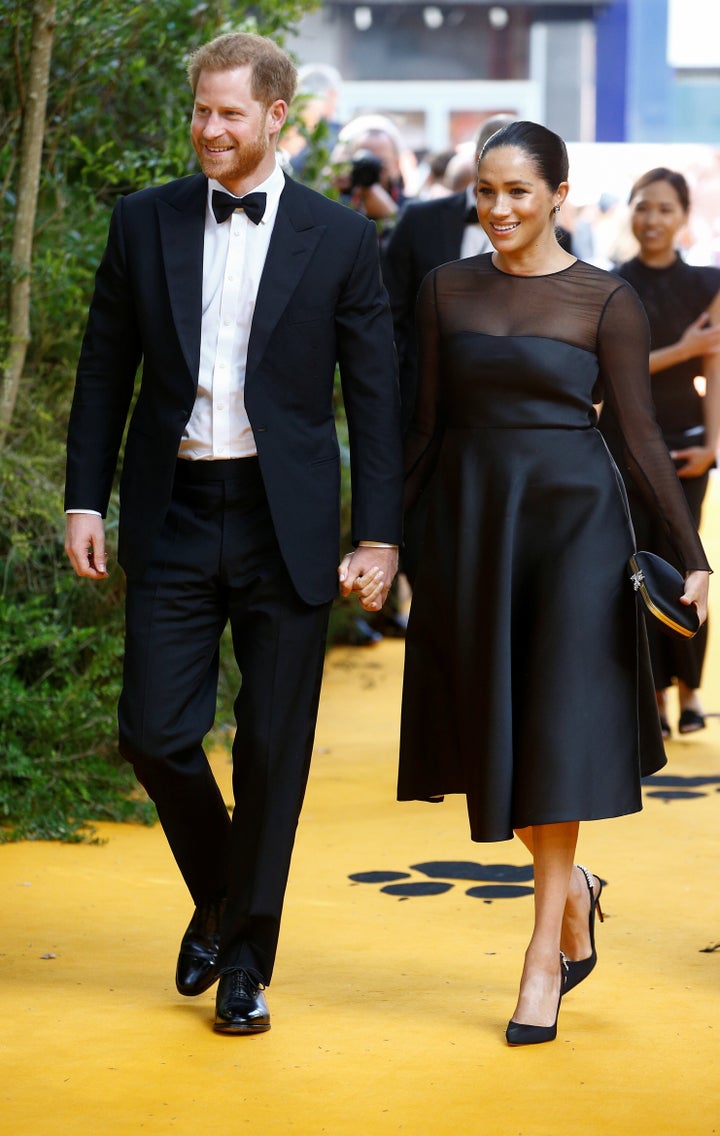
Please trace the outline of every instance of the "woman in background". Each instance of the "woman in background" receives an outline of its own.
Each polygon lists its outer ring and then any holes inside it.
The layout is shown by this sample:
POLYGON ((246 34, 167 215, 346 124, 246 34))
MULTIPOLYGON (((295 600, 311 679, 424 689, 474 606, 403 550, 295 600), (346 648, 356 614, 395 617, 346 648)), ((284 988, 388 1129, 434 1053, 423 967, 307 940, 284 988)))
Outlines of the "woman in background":
MULTIPOLYGON (((708 487, 708 472, 715 462, 720 428, 720 268, 686 265, 676 249, 678 234, 688 220, 691 199, 684 175, 665 168, 655 168, 642 175, 631 188, 630 201, 632 232, 640 247, 637 256, 621 265, 616 272, 633 286, 645 308, 651 331, 650 369, 652 394, 658 423, 678 472, 696 527, 700 526, 702 505, 708 487), (704 399, 697 391, 694 379, 703 374, 707 384, 704 399)), ((677 680, 680 712, 678 728, 681 735, 699 730, 706 725, 699 693, 707 641, 707 623, 692 640, 679 643, 650 626, 648 630, 654 680, 663 736, 670 737, 666 689, 677 680)), ((681 567, 661 523, 637 491, 628 473, 615 412, 612 407, 604 408, 599 425, 627 482, 638 547, 648 548, 681 567)))

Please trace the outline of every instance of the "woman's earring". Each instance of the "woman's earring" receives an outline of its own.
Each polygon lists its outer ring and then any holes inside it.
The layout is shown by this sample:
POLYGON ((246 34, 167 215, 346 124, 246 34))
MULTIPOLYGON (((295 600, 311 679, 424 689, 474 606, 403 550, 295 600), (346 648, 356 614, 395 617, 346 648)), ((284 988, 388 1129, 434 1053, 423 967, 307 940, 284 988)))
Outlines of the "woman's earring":
POLYGON ((556 204, 553 209, 553 212, 557 215, 560 211, 560 205, 556 204))

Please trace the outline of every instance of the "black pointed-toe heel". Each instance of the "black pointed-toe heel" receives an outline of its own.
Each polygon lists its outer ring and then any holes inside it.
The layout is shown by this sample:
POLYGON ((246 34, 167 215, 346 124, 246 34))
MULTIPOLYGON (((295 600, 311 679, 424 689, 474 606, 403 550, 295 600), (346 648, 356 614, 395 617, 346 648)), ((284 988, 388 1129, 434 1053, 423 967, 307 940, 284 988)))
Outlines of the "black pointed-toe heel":
POLYGON ((599 877, 595 877, 583 865, 576 865, 584 875, 590 895, 589 930, 591 945, 591 955, 585 959, 575 961, 567 960, 567 979, 564 990, 565 994, 587 978, 597 963, 597 953, 595 945, 595 915, 597 910, 600 921, 604 923, 604 916, 600 904, 600 898, 603 888, 603 884, 599 877), (597 895, 594 894, 593 879, 598 879, 599 889, 597 895))
POLYGON ((561 974, 560 991, 554 1023, 550 1026, 541 1026, 519 1023, 513 1020, 509 1021, 506 1031, 506 1040, 509 1046, 524 1046, 549 1042, 555 1040, 557 1035, 557 1026, 560 1006, 566 987, 568 962, 561 951, 560 960, 560 970, 561 974))

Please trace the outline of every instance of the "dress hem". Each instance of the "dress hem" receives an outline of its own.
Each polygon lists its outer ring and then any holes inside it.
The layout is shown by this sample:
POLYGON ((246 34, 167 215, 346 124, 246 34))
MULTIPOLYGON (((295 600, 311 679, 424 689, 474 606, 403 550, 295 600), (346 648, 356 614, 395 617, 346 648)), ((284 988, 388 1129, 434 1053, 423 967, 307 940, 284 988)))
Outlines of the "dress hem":
MULTIPOLYGON (((521 823, 500 835, 476 835, 471 828, 470 837, 473 843, 497 843, 511 841, 514 837, 516 828, 521 829, 542 825, 576 822, 580 823, 616 819, 626 816, 637 814, 643 810, 643 805, 641 801, 638 805, 610 812, 605 812, 596 815, 560 816, 521 823)), ((448 793, 434 797, 428 796, 397 797, 398 802, 413 802, 431 804, 442 804, 446 796, 458 796, 462 793, 448 793)))

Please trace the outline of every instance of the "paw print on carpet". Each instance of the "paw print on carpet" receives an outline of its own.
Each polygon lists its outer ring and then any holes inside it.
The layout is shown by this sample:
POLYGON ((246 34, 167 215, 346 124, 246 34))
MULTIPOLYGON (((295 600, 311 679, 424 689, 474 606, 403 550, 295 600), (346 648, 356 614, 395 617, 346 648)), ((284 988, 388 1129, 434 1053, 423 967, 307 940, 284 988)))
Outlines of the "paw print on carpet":
POLYGON ((707 796, 710 791, 720 792, 720 776, 704 776, 660 775, 656 774, 642 780, 646 796, 663 800, 667 802, 674 800, 691 799, 707 796))
POLYGON ((477 885, 466 888, 465 893, 469 897, 482 899, 486 904, 498 899, 514 898, 533 894, 533 887, 526 884, 533 879, 532 865, 518 866, 507 864, 485 864, 463 861, 431 861, 410 866, 410 871, 369 871, 350 874, 349 879, 355 883, 382 885, 380 891, 403 900, 411 898, 438 895, 450 891, 459 882, 481 881, 477 885), (424 878, 413 878, 412 873, 417 873, 424 878))

